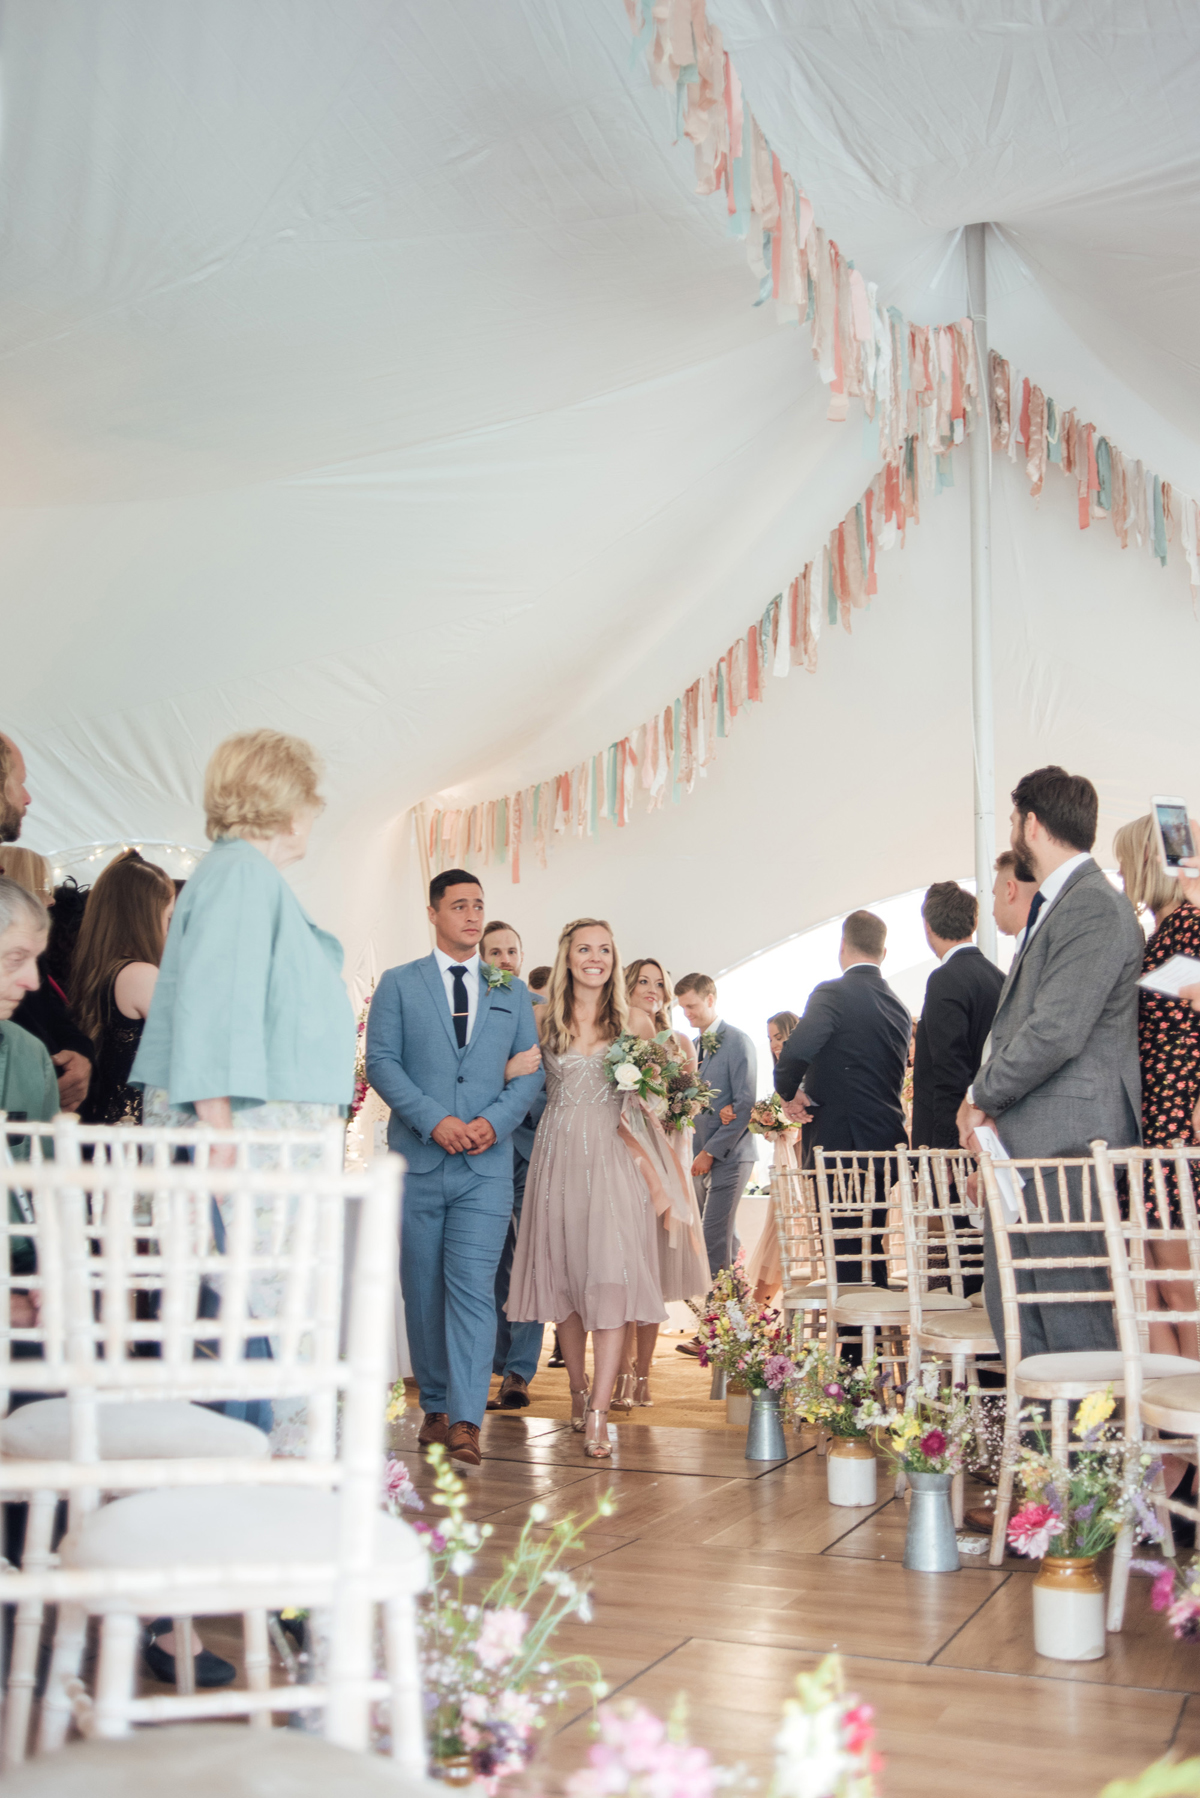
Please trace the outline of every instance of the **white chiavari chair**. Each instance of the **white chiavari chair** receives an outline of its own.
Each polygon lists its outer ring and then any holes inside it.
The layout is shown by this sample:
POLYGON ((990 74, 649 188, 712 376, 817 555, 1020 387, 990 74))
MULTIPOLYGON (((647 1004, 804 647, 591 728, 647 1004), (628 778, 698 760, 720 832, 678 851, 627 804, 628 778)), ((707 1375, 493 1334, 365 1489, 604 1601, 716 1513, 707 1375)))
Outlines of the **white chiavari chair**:
MULTIPOLYGON (((882 1360, 891 1365, 896 1385, 904 1385, 905 1352, 903 1338, 909 1322, 910 1299, 905 1280, 903 1229, 890 1200, 899 1179, 899 1156, 909 1153, 906 1147, 888 1152, 814 1150, 827 1289, 827 1341, 835 1354, 843 1334, 860 1335, 864 1363, 875 1353, 878 1343, 882 1360), (842 1278, 843 1273, 859 1273, 857 1282, 842 1278)), ((969 1310, 969 1299, 945 1291, 928 1294, 929 1311, 969 1310)))
POLYGON ((802 1337, 817 1336, 827 1303, 820 1212, 814 1170, 795 1167, 772 1168, 770 1191, 780 1256, 782 1279, 780 1307, 790 1328, 799 1314, 802 1337))
MULTIPOLYGON (((1120 1347, 1024 1354, 1021 1321, 1023 1307, 1102 1309, 1095 1333, 1116 1332, 1112 1267, 1093 1158, 1025 1158, 994 1162, 985 1155, 979 1160, 990 1217, 1005 1327, 1006 1418, 990 1555, 991 1565, 1002 1564, 1013 1489, 1021 1404, 1029 1400, 1050 1405, 1051 1455, 1065 1466, 1070 1454, 1069 1407, 1093 1391, 1112 1385, 1115 1397, 1124 1397, 1125 1362, 1120 1347), (1076 1253, 1064 1239, 1084 1236, 1089 1253, 1076 1253), (1002 1193, 997 1175, 1009 1175, 1002 1193)), ((1143 1378, 1163 1378, 1178 1368, 1177 1358, 1148 1355, 1142 1358, 1143 1378)))
MULTIPOLYGON (((1101 1140, 1091 1145, 1112 1270, 1118 1336, 1122 1355, 1126 1437, 1130 1446, 1200 1464, 1200 1360, 1150 1352, 1150 1329, 1166 1321, 1196 1330, 1200 1323, 1200 1229, 1195 1190, 1200 1150, 1186 1148, 1109 1150, 1101 1140), (1157 1265, 1157 1245, 1181 1245, 1188 1264, 1180 1269, 1157 1265), (1182 1288, 1187 1303, 1182 1307, 1168 1304, 1167 1291, 1182 1288), (1172 1223, 1172 1198, 1179 1211, 1179 1224, 1172 1223), (1125 1175, 1125 1196, 1118 1191, 1118 1175, 1125 1175), (1157 1218, 1151 1223, 1151 1201, 1157 1218)), ((1115 1546, 1109 1595, 1108 1630, 1122 1629, 1134 1532, 1126 1529, 1115 1546)), ((1200 1523, 1198 1506, 1165 1494, 1160 1477, 1156 1499, 1168 1556, 1174 1553, 1170 1521, 1172 1513, 1200 1523)))
POLYGON ((0 1575, 0 1603, 56 1603, 60 1620, 42 1716, 41 1746, 60 1746, 72 1715, 84 1733, 121 1737, 136 1723, 238 1714, 268 1728, 271 1711, 321 1710, 327 1740, 359 1750, 368 1746, 370 1706, 387 1700, 396 1760, 415 1772, 424 1765, 413 1599, 426 1580, 426 1558, 417 1534, 380 1511, 386 1342, 401 1162, 394 1155, 355 1175, 310 1167, 216 1166, 140 1157, 123 1142, 110 1158, 30 1162, 18 1172, 29 1212, 20 1225, 35 1241, 41 1358, 21 1364, 23 1388, 66 1394, 70 1457, 17 1465, 0 1453, 0 1488, 71 1493, 71 1524, 54 1567, 0 1575), (301 1399, 308 1405, 305 1454, 286 1458, 100 1458, 109 1405, 301 1399), (192 1615, 243 1613, 248 1687, 156 1698, 134 1697, 139 1614, 166 1612, 189 1628, 192 1615), (329 1613, 328 1677, 317 1685, 270 1690, 266 1614, 291 1605, 329 1613), (361 1207, 346 1358, 338 1354, 345 1207, 353 1199, 361 1207), (84 1691, 77 1674, 88 1615, 100 1617, 100 1650, 94 1699, 84 1691), (279 1303, 268 1319, 256 1312, 251 1295, 262 1278, 274 1281, 279 1303), (379 1678, 373 1668, 376 1607, 383 1607, 388 1671, 379 1678), (269 1329, 272 1358, 246 1360, 246 1345, 269 1329), (212 1283, 220 1287, 219 1315, 202 1315, 201 1292, 212 1283), (222 1244, 215 1227, 214 1200, 225 1218, 222 1244))
MULTIPOLYGON (((965 1285, 975 1276, 982 1278, 984 1246, 980 1213, 968 1194, 967 1182, 974 1169, 974 1157, 963 1151, 921 1149, 897 1154, 909 1299, 909 1340, 908 1379, 919 1379, 924 1358, 947 1366, 952 1384, 961 1385, 973 1379, 977 1359, 1000 1355, 986 1311, 971 1304, 965 1285), (962 1301, 952 1310, 932 1302, 943 1293, 962 1301)), ((962 1525, 964 1507, 964 1479, 960 1471, 953 1482, 952 1501, 955 1524, 962 1525)))
MULTIPOLYGON (((67 1165, 90 1163, 167 1166, 180 1154, 203 1166, 214 1151, 242 1169, 257 1164, 320 1166, 335 1172, 342 1166, 344 1130, 341 1123, 313 1131, 234 1131, 82 1125, 74 1114, 62 1114, 46 1125, 8 1123, 0 1134, 0 1162, 16 1167, 50 1158, 67 1165)), ((161 1457, 245 1458, 269 1454, 268 1437, 252 1424, 185 1401, 164 1400, 135 1404, 107 1403, 100 1414, 99 1458, 152 1461, 161 1457)), ((4 1711, 3 1756, 6 1767, 21 1761, 26 1751, 45 1607, 31 1599, 19 1608, 15 1621, 4 1711)), ((69 1406, 63 1397, 22 1403, 4 1428, 2 1454, 25 1463, 65 1460, 70 1456, 69 1406)), ((60 1494, 33 1490, 19 1495, 28 1505, 22 1565, 30 1574, 48 1566, 60 1494)), ((8 1367, 13 1352, 11 1290, 25 1291, 8 1256, 0 1273, 0 1366, 8 1367)), ((195 1689, 192 1658, 176 1656, 178 1689, 186 1693, 195 1689)), ((18 1178, 8 1183, 9 1206, 22 1204, 18 1178)), ((178 1619, 177 1640, 190 1640, 190 1620, 178 1619)), ((25 1350, 41 1350, 36 1323, 25 1350)), ((9 1410, 10 1392, 0 1393, 0 1415, 9 1410)), ((19 1373, 4 1376, 20 1385, 19 1373)))

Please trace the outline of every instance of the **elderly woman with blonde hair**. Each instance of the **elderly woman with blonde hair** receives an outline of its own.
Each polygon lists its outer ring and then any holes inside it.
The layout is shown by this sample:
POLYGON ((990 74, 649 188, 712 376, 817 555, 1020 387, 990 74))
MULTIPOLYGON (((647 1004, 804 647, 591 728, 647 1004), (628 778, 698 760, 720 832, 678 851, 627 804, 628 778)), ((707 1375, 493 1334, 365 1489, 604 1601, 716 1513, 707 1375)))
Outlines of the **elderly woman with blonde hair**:
POLYGON ((265 728, 231 737, 214 751, 205 778, 206 833, 214 846, 185 885, 175 911, 131 1080, 144 1085, 144 1119, 148 1123, 201 1121, 218 1128, 312 1128, 337 1118, 352 1099, 356 1024, 341 974, 342 947, 307 916, 281 872, 304 856, 314 821, 324 805, 318 791, 320 764, 309 744, 265 728))

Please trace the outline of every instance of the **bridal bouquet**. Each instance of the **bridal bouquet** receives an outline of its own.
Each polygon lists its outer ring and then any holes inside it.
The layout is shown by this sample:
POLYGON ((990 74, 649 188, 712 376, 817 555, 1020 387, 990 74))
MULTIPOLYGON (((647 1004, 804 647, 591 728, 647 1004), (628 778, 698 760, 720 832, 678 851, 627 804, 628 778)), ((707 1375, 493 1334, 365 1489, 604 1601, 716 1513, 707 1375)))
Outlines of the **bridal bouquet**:
POLYGON ((799 1132, 802 1126, 786 1117, 783 1110, 783 1100, 777 1092, 773 1092, 767 1097, 756 1101, 751 1110, 749 1121, 749 1131, 773 1141, 784 1140, 791 1134, 799 1132))
POLYGON ((711 1109, 717 1090, 697 1073, 689 1073, 686 1067, 680 1067, 678 1072, 668 1072, 666 1080, 667 1094, 667 1107, 663 1123, 681 1131, 689 1126, 700 1113, 711 1109))
POLYGON ((1065 1467, 1054 1460, 1041 1425, 1043 1414, 1036 1406, 1021 1415, 1034 1425, 1035 1444, 1021 1447, 1015 1472, 1026 1501, 1008 1523, 1008 1541, 1032 1558, 1039 1559, 1048 1553, 1057 1557, 1092 1558, 1111 1546, 1126 1521, 1132 1520, 1141 1540, 1160 1541, 1162 1532, 1147 1495, 1158 1464, 1150 1451, 1126 1443, 1121 1428, 1109 1423, 1115 1404, 1112 1387, 1090 1393, 1080 1403, 1071 1429, 1079 1444, 1065 1467))
POLYGON ((714 1283, 699 1319, 700 1365, 720 1368, 751 1391, 767 1389, 777 1392, 790 1383, 796 1372, 788 1329, 780 1313, 768 1305, 751 1300, 735 1269, 723 1269, 714 1283))
POLYGON ((664 1034, 649 1041, 629 1032, 621 1032, 604 1055, 604 1074, 609 1083, 622 1093, 631 1093, 640 1098, 657 1114, 665 1113, 667 1102, 666 1073, 671 1060, 665 1046, 671 1039, 664 1034))

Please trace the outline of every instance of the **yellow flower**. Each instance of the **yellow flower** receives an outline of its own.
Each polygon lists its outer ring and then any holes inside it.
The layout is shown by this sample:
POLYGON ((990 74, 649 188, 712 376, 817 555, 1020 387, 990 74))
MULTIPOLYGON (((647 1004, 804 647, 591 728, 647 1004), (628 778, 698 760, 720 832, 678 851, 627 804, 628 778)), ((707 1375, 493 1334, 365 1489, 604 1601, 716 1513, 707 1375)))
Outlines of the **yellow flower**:
POLYGON ((1116 1406, 1111 1385, 1106 1390, 1089 1393, 1080 1403, 1073 1427, 1073 1432, 1076 1437, 1082 1438, 1109 1418, 1116 1406))
POLYGON ((389 1400, 384 1417, 389 1424, 400 1420, 405 1413, 407 1406, 407 1398, 403 1380, 397 1380, 389 1391, 389 1400))
POLYGON ((919 1434, 922 1428, 919 1421, 913 1413, 906 1413, 898 1417, 891 1425, 891 1432, 895 1441, 899 1445, 903 1445, 919 1434))

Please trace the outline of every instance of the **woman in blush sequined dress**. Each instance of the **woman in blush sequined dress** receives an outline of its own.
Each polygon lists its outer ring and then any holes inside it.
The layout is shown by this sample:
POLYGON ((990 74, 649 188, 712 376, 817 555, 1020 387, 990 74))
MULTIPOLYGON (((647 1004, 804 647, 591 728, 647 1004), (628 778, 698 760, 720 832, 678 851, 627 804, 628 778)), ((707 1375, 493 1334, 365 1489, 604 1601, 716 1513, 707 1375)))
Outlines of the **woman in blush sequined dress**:
POLYGON ((570 1377, 573 1428, 585 1434, 584 1452, 591 1458, 608 1458, 607 1411, 624 1350, 627 1324, 665 1321, 659 1270, 656 1213, 637 1158, 637 1143, 622 1115, 626 1105, 638 1103, 615 1089, 605 1077, 604 1053, 627 1025, 623 972, 609 925, 600 919, 579 919, 564 927, 539 1025, 546 1077, 546 1107, 533 1145, 506 1309, 511 1321, 555 1322, 570 1377), (585 1374, 586 1337, 593 1336, 593 1383, 589 1394, 585 1374))

